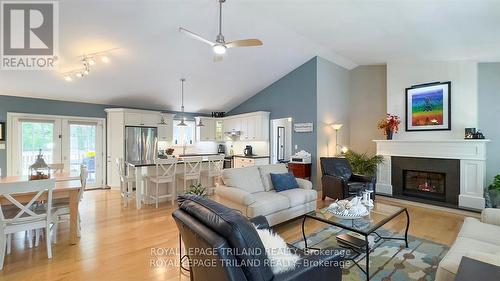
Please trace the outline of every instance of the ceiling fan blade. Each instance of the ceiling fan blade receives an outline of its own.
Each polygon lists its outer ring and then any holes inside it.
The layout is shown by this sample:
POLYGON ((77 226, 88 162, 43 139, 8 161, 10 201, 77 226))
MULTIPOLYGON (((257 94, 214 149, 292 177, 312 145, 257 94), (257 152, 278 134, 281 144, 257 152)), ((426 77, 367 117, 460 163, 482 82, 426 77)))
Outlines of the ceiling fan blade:
POLYGON ((180 32, 192 38, 200 41, 210 45, 212 46, 216 44, 215 43, 208 40, 195 33, 192 32, 184 28, 180 27, 179 28, 179 32, 180 32))
POLYGON ((222 62, 223 60, 223 56, 221 55, 216 55, 213 57, 213 61, 216 63, 217 62, 222 62))
POLYGON ((241 47, 246 47, 259 46, 263 45, 262 41, 261 41, 258 39, 246 39, 242 40, 239 40, 226 43, 226 47, 228 48, 241 47))

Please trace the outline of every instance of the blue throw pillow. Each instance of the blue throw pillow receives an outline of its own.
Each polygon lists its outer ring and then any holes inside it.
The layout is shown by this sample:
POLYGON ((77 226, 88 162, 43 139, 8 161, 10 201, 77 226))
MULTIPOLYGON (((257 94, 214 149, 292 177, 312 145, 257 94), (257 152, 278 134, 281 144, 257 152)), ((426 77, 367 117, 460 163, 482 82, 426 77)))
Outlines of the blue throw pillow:
POLYGON ((291 189, 299 188, 298 184, 293 174, 289 173, 285 173, 279 174, 270 173, 272 183, 276 191, 279 192, 291 189))

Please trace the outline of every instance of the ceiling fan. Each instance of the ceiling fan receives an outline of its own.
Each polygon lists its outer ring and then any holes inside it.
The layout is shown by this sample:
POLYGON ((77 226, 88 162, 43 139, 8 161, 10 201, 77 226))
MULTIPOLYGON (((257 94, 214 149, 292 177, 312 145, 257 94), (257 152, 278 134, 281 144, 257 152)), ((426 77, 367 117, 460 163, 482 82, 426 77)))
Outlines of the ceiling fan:
POLYGON ((215 54, 214 59, 215 62, 221 61, 223 57, 222 57, 226 52, 228 48, 260 46, 264 44, 258 39, 248 39, 238 40, 230 42, 226 42, 224 37, 222 33, 222 4, 227 0, 218 0, 219 4, 219 32, 216 38, 215 42, 206 39, 197 34, 190 31, 182 27, 179 27, 179 32, 180 32, 195 39, 210 45, 212 49, 215 54))

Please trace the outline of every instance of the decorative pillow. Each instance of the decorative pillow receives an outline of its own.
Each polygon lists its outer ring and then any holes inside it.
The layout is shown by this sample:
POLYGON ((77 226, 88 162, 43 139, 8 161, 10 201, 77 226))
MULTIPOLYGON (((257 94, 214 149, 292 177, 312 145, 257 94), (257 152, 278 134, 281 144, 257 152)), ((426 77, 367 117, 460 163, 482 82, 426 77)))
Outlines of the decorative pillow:
POLYGON ((287 245, 283 238, 278 235, 274 233, 269 229, 259 229, 255 228, 264 246, 271 269, 274 274, 278 274, 284 272, 294 269, 297 263, 300 259, 299 255, 293 253, 287 245))
POLYGON ((291 189, 299 188, 297 181, 293 175, 289 173, 285 173, 279 174, 272 173, 270 174, 272 183, 274 188, 277 192, 283 191, 291 189))

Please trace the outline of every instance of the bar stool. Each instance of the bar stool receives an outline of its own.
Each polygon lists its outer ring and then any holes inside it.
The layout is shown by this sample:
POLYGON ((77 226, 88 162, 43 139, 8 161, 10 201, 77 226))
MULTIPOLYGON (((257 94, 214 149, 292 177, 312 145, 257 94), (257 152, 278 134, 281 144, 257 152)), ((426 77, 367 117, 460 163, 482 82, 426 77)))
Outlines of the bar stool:
POLYGON ((135 178, 134 177, 130 175, 126 175, 124 167, 124 162, 122 158, 117 158, 116 160, 116 164, 118 168, 118 170, 120 181, 120 185, 121 197, 124 198, 124 206, 128 206, 128 199, 132 197, 133 195, 133 183, 135 182, 135 178))
POLYGON ((222 173, 223 166, 224 160, 224 155, 220 154, 222 155, 209 156, 207 160, 208 160, 208 169, 206 170, 202 170, 201 172, 201 176, 203 177, 207 177, 207 182, 210 182, 215 185, 208 188, 209 194, 213 194, 213 193, 215 186, 219 186, 222 173), (211 181, 210 181, 211 177, 213 179, 217 178, 217 180, 216 184, 213 180, 211 181))
POLYGON ((156 208, 158 208, 158 203, 159 199, 166 198, 171 198, 172 205, 174 205, 175 196, 176 192, 176 181, 175 183, 176 176, 177 158, 171 158, 167 159, 156 159, 156 175, 152 176, 148 176, 146 182, 146 189, 148 191, 147 182, 150 181, 156 184, 155 195, 149 195, 148 197, 155 200, 156 208), (159 195, 159 184, 166 184, 167 187, 165 195, 159 195), (170 182, 172 185, 172 191, 170 194, 168 191, 170 182))
POLYGON ((179 178, 184 181, 183 187, 185 193, 187 190, 187 181, 194 180, 198 183, 200 182, 201 170, 201 165, 203 158, 204 157, 198 156, 194 157, 184 157, 182 158, 182 162, 184 165, 184 169, 183 173, 179 174, 179 178))

